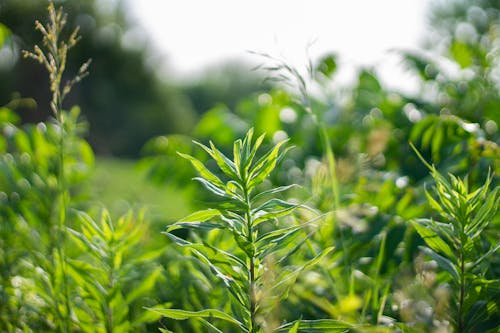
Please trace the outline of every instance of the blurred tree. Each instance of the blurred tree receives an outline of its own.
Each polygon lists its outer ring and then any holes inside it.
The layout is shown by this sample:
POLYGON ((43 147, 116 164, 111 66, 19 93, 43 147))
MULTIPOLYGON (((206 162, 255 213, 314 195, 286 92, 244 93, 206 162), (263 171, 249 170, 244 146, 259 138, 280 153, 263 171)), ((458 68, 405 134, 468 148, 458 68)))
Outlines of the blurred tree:
POLYGON ((184 91, 190 99, 195 110, 200 114, 205 112, 212 108, 219 103, 223 102, 229 109, 234 110, 241 100, 255 93, 270 89, 271 85, 267 82, 265 82, 261 72, 253 71, 249 65, 237 60, 227 62, 215 65, 206 69, 199 78, 189 81, 184 87, 184 91))
MULTIPOLYGON (((162 81, 148 53, 147 40, 143 32, 125 13, 126 8, 124 2, 119 0, 81 0, 77 1, 56 1, 56 5, 62 5, 68 14, 68 32, 79 25, 82 38, 67 65, 70 72, 74 72, 76 65, 92 57, 91 75, 68 96, 67 105, 78 104, 82 107, 83 113, 91 125, 89 141, 98 153, 132 156, 136 155, 146 140, 155 135, 171 132, 187 132, 194 122, 194 114, 188 100, 179 89, 162 81)), ((13 98, 12 92, 25 97, 32 97, 40 104, 35 108, 18 110, 24 122, 41 121, 49 116, 49 92, 44 69, 37 64, 20 58, 21 49, 30 49, 41 36, 34 30, 33 21, 45 17, 46 1, 32 0, 0 0, 0 21, 11 30, 13 35, 12 42, 0 51, 0 104, 5 104, 13 98)))

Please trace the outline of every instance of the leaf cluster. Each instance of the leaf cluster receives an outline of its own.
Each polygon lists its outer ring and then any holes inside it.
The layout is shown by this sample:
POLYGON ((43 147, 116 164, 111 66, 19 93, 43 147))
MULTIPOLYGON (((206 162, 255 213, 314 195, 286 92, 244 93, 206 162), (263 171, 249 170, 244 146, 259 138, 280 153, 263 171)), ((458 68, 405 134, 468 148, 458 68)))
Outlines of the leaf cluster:
MULTIPOLYGON (((313 225, 313 221, 278 227, 278 220, 291 214, 297 209, 306 207, 302 205, 278 199, 276 195, 291 188, 291 186, 285 186, 259 191, 257 187, 267 179, 287 150, 280 150, 286 141, 279 142, 271 149, 258 158, 258 150, 264 139, 263 134, 254 141, 252 128, 242 140, 237 140, 233 146, 233 158, 229 159, 211 143, 209 147, 197 142, 214 160, 225 178, 221 178, 211 171, 199 160, 189 155, 179 154, 191 162, 200 176, 194 178, 213 194, 224 199, 218 208, 212 208, 196 212, 168 227, 165 234, 179 246, 189 248, 192 255, 209 267, 212 273, 220 280, 231 295, 232 316, 213 309, 197 312, 169 309, 154 310, 165 316, 174 319, 196 318, 210 328, 216 330, 208 318, 216 318, 230 322, 242 332, 279 331, 286 327, 271 327, 267 316, 276 305, 286 299, 289 290, 299 274, 306 268, 316 264, 334 248, 326 248, 317 255, 298 266, 286 266, 286 259, 298 249, 309 236, 306 230, 313 225), (175 231, 182 228, 199 232, 206 231, 224 232, 232 238, 235 249, 229 252, 203 241, 193 242, 176 236, 175 231), (281 271, 271 282, 266 277, 266 272, 270 267, 266 261, 273 257, 281 267, 281 271)), ((341 325, 336 322, 329 325, 341 325)))
POLYGON ((498 218, 499 200, 499 187, 491 188, 492 178, 489 174, 485 183, 477 189, 470 189, 466 179, 461 179, 451 174, 446 178, 433 166, 427 164, 435 183, 433 194, 426 192, 427 198, 431 206, 439 215, 439 219, 418 219, 413 222, 414 227, 425 242, 426 246, 422 247, 422 251, 436 262, 448 275, 447 281, 452 284, 454 301, 454 313, 451 318, 458 332, 471 332, 480 327, 485 330, 492 328, 500 323, 499 311, 497 302, 499 287, 498 282, 491 274, 488 262, 492 256, 497 256, 500 245, 498 232, 488 230, 498 218))

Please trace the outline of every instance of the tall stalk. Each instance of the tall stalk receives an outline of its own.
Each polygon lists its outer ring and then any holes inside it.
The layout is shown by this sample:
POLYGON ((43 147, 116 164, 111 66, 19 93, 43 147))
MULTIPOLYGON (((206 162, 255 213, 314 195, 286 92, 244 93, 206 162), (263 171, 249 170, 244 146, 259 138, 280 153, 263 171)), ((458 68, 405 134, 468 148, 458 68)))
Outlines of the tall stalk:
POLYGON ((23 51, 25 57, 35 59, 47 69, 49 75, 51 98, 50 107, 59 130, 58 144, 57 167, 55 173, 57 181, 57 188, 56 199, 52 208, 52 214, 55 218, 56 233, 49 235, 51 242, 49 249, 49 254, 52 258, 54 267, 59 265, 61 277, 57 277, 55 271, 51 277, 53 286, 56 290, 54 297, 56 315, 60 321, 58 329, 63 332, 69 332, 71 328, 71 307, 65 248, 66 238, 66 217, 68 206, 70 201, 68 185, 65 176, 65 164, 64 159, 66 151, 65 137, 73 134, 66 132, 65 113, 62 105, 65 97, 70 92, 73 85, 88 75, 87 69, 90 61, 83 64, 74 78, 62 85, 61 81, 66 67, 67 53, 78 41, 78 27, 73 31, 67 40, 61 40, 61 33, 67 22, 67 17, 61 9, 56 10, 53 3, 49 2, 48 10, 49 16, 49 22, 45 25, 36 20, 35 25, 36 29, 42 33, 42 48, 35 44, 33 52, 23 51), (60 280, 60 286, 56 286, 56 280, 60 280), (64 313, 60 308, 60 303, 64 307, 64 313), (53 256, 54 250, 57 258, 53 256))

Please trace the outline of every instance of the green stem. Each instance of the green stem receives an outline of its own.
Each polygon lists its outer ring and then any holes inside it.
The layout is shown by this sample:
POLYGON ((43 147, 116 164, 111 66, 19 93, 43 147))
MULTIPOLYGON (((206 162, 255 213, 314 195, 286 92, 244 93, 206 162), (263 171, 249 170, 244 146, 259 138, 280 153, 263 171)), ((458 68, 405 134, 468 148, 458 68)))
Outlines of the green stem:
POLYGON ((465 328, 464 325, 463 311, 465 295, 465 269, 464 252, 462 247, 461 246, 460 257, 460 280, 459 293, 458 316, 458 333, 463 333, 465 328))
MULTIPOLYGON (((252 333, 257 332, 258 328, 256 321, 256 306, 257 308, 256 299, 255 281, 256 279, 255 258, 255 254, 253 252, 249 259, 250 263, 249 268, 249 285, 250 319, 250 323, 249 332, 252 333)), ((244 197, 246 204, 246 218, 248 238, 247 239, 250 244, 253 244, 253 224, 251 212, 251 205, 250 198, 246 184, 245 183, 244 190, 244 197)))
POLYGON ((67 188, 65 178, 65 167, 64 163, 65 145, 65 131, 64 126, 65 124, 60 91, 60 78, 64 69, 64 64, 62 64, 58 56, 57 47, 57 33, 53 47, 55 51, 54 57, 56 64, 56 70, 57 74, 55 79, 56 81, 52 83, 54 87, 52 102, 56 109, 56 120, 60 131, 59 135, 58 150, 58 169, 57 173, 58 185, 58 194, 60 207, 58 207, 59 211, 57 215, 58 228, 56 249, 59 256, 59 264, 61 265, 63 302, 66 312, 63 317, 62 328, 63 333, 69 332, 70 328, 70 322, 71 308, 69 300, 69 291, 66 264, 67 260, 65 250, 65 230, 66 224, 67 202, 66 194, 67 188))
MULTIPOLYGON (((318 127, 321 139, 322 139, 327 158, 329 175, 332 183, 332 190, 334 199, 333 212, 334 217, 335 221, 334 224, 338 222, 337 216, 337 212, 340 207, 340 202, 339 198, 340 194, 337 175, 336 172, 336 165, 334 153, 330 142, 326 128, 324 125, 317 122, 318 127)), ((349 255, 347 249, 344 245, 344 234, 342 228, 339 228, 339 245, 342 250, 342 254, 345 265, 349 276, 351 275, 351 269, 349 255)))
MULTIPOLYGON (((114 329, 114 315, 112 305, 108 302, 106 305, 106 332, 109 333, 113 333, 114 329)), ((110 291, 114 290, 115 285, 114 284, 114 272, 112 268, 108 274, 108 290, 110 291)), ((113 267, 113 263, 110 259, 110 264, 109 262, 110 267, 113 267)), ((111 256, 113 261, 114 261, 114 256, 111 256)))
POLYGON ((250 324, 251 322, 250 332, 257 332, 257 327, 255 315, 256 315, 256 310, 255 289, 255 264, 253 256, 250 260, 250 286, 249 290, 250 304, 250 324))
POLYGON ((336 165, 335 158, 332 147, 330 141, 328 137, 327 131, 325 126, 321 124, 318 124, 320 134, 325 150, 327 156, 327 160, 329 165, 329 173, 332 183, 332 190, 334 198, 334 204, 333 208, 334 214, 338 210, 340 206, 339 195, 339 190, 338 179, 336 173, 336 165))

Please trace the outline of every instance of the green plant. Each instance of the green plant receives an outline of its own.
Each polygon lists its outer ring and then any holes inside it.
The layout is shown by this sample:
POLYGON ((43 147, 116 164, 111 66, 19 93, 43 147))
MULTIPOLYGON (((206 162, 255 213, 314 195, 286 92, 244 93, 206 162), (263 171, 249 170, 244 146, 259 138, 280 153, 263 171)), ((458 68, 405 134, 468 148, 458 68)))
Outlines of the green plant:
MULTIPOLYGON (((49 2, 49 24, 43 25, 37 21, 36 27, 43 35, 43 49, 35 45, 34 52, 25 52, 26 57, 34 58, 45 66, 49 73, 52 95, 51 110, 55 120, 35 125, 16 126, 20 119, 7 107, 0 108, 0 129, 6 134, 0 138, 0 189, 1 206, 0 259, 0 330, 8 332, 26 331, 87 332, 145 331, 149 323, 158 319, 159 315, 142 310, 145 305, 152 306, 159 301, 152 292, 157 282, 163 278, 163 271, 156 259, 165 251, 164 247, 155 247, 155 243, 146 244, 147 226, 142 217, 135 218, 131 212, 114 223, 106 212, 96 221, 92 218, 84 183, 95 161, 92 149, 82 137, 84 124, 79 121, 79 109, 75 106, 68 112, 62 109, 62 103, 74 84, 87 75, 88 62, 82 65, 74 78, 62 85, 68 50, 78 42, 77 28, 66 41, 59 39, 66 22, 66 15, 49 2)), ((8 105, 24 102, 20 99, 8 105)))
POLYGON ((142 249, 142 238, 147 226, 140 215, 137 219, 130 213, 122 217, 115 223, 105 210, 99 220, 95 221, 92 217, 83 212, 76 212, 81 225, 81 230, 69 229, 73 241, 81 250, 80 258, 69 260, 69 272, 78 287, 82 300, 76 311, 80 329, 85 332, 124 332, 142 330, 145 323, 158 319, 153 313, 144 312, 139 305, 145 303, 137 301, 149 296, 162 275, 161 266, 155 265, 154 260, 165 251, 163 247, 153 250, 142 249))
POLYGON ((168 227, 166 235, 178 245, 188 248, 195 257, 210 268, 211 272, 221 280, 231 296, 231 314, 217 309, 209 309, 198 311, 189 311, 174 309, 159 309, 153 310, 166 317, 179 320, 196 318, 213 331, 222 332, 213 324, 213 319, 229 322, 241 332, 265 332, 295 330, 303 328, 328 329, 333 332, 346 330, 346 324, 334 320, 306 321, 274 326, 269 316, 276 305, 286 299, 288 291, 300 273, 305 269, 317 263, 334 248, 327 248, 298 266, 286 265, 289 258, 305 242, 312 232, 307 230, 313 226, 313 221, 302 223, 292 223, 279 228, 277 220, 291 215, 296 210, 305 206, 279 199, 277 195, 293 186, 273 187, 262 191, 259 187, 276 167, 286 151, 279 151, 286 141, 281 142, 257 160, 257 152, 264 138, 263 134, 254 141, 252 128, 243 140, 238 140, 234 143, 232 160, 221 153, 212 143, 209 147, 199 144, 216 162, 225 179, 221 178, 207 169, 203 163, 190 155, 180 154, 189 160, 200 176, 196 178, 206 189, 222 199, 217 207, 199 211, 168 227), (200 232, 205 231, 231 237, 232 243, 219 243, 229 249, 205 242, 198 237, 194 242, 178 237, 174 231, 185 228, 200 232), (281 265, 280 272, 273 278, 272 260, 281 265))
POLYGON ((423 252, 434 260, 447 275, 441 279, 451 284, 451 292, 453 299, 450 305, 451 309, 450 319, 457 333, 494 331, 500 324, 499 289, 500 285, 488 263, 494 256, 498 256, 500 246, 498 230, 489 230, 493 223, 498 217, 500 187, 490 188, 492 181, 492 176, 488 176, 484 184, 475 189, 470 188, 466 179, 460 179, 451 174, 446 179, 435 167, 430 165, 419 155, 422 160, 430 170, 435 183, 434 197, 430 192, 426 192, 427 198, 431 206, 439 215, 439 219, 423 219, 415 220, 413 224, 418 233, 425 242, 426 246, 421 248, 423 252))
POLYGON ((43 49, 36 44, 33 52, 24 51, 24 56, 35 60, 44 65, 49 74, 51 97, 50 107, 59 130, 57 149, 57 162, 56 173, 57 189, 54 194, 50 220, 55 229, 50 233, 51 239, 47 253, 35 253, 37 262, 45 272, 41 278, 44 282, 45 288, 40 288, 49 290, 46 300, 51 300, 52 310, 57 318, 54 322, 56 330, 63 332, 71 331, 71 322, 72 310, 70 290, 67 271, 66 236, 67 213, 70 200, 68 181, 67 177, 69 173, 66 169, 66 158, 68 143, 75 134, 71 122, 67 121, 68 115, 63 109, 63 101, 73 86, 86 76, 90 60, 82 65, 75 76, 63 85, 62 80, 66 67, 67 56, 68 50, 75 46, 78 41, 78 27, 73 31, 67 40, 61 40, 61 34, 66 22, 66 16, 61 9, 56 10, 52 2, 48 5, 49 21, 45 26, 36 20, 35 28, 42 33, 43 49))

